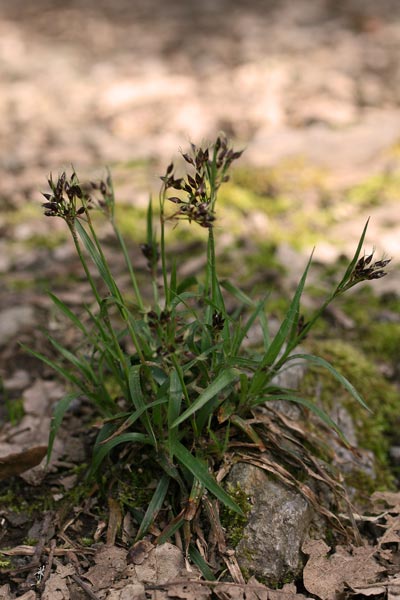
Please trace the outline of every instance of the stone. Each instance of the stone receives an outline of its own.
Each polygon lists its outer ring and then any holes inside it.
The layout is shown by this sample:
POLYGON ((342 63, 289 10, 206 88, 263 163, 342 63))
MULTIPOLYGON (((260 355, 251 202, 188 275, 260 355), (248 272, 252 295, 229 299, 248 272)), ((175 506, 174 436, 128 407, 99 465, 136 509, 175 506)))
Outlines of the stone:
POLYGON ((0 346, 4 346, 23 330, 33 326, 35 322, 34 311, 32 306, 22 305, 5 309, 0 312, 0 346))
POLYGON ((253 506, 243 531, 243 536, 236 547, 236 555, 241 569, 247 571, 258 579, 266 580, 270 585, 278 583, 288 576, 295 576, 300 572, 302 565, 301 547, 304 541, 311 523, 313 512, 310 506, 300 493, 283 485, 279 482, 271 479, 262 469, 246 463, 239 463, 233 466, 228 478, 229 483, 235 487, 237 486, 249 496, 253 506))

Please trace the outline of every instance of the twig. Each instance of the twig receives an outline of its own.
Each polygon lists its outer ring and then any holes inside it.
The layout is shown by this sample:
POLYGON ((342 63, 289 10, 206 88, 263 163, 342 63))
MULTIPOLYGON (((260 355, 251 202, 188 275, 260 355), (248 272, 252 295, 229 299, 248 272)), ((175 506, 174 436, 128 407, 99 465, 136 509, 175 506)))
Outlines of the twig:
MULTIPOLYGON (((268 590, 270 589, 260 583, 256 584, 214 581, 187 579, 177 579, 154 585, 150 584, 150 585, 145 584, 145 591, 161 590, 178 585, 197 585, 214 587, 217 586, 226 586, 240 588, 244 588, 247 590, 268 590)), ((278 594, 282 593, 287 595, 287 591, 282 589, 272 590, 278 594)))
POLYGON ((33 569, 39 566, 42 554, 45 552, 45 544, 48 533, 53 521, 53 512, 48 512, 45 516, 42 525, 41 529, 40 538, 35 548, 32 559, 29 565, 30 568, 32 568, 32 572, 27 576, 26 585, 31 585, 29 584, 35 583, 36 573, 33 572, 33 569))
POLYGON ((93 600, 99 600, 99 597, 90 589, 88 585, 83 582, 78 576, 74 574, 75 575, 70 575, 71 579, 79 586, 80 586, 83 591, 93 600))
POLYGON ((43 576, 40 582, 39 589, 41 593, 44 589, 45 584, 50 575, 51 570, 53 563, 55 550, 56 548, 56 540, 52 539, 50 543, 50 549, 47 563, 44 571, 43 576))

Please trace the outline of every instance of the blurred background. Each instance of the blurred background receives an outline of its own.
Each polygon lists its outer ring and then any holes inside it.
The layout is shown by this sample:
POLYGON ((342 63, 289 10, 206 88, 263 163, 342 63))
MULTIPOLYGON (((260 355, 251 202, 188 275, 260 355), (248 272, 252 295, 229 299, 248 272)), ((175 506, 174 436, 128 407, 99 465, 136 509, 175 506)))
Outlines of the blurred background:
MULTIPOLYGON (((83 299, 74 277, 72 252, 62 221, 43 218, 40 205, 50 171, 55 176, 72 165, 82 180, 104 176, 106 165, 111 168, 120 205, 120 222, 132 241, 134 254, 145 235, 144 216, 149 191, 157 191, 159 176, 172 158, 179 163, 179 149, 186 150, 189 143, 213 140, 222 129, 237 147, 246 149, 222 195, 218 228, 223 270, 234 271, 240 283, 266 285, 261 270, 273 281, 285 274, 287 290, 293 287, 314 245, 316 263, 330 268, 344 256, 351 257, 367 218, 371 217, 366 248, 394 257, 391 274, 374 286, 382 293, 398 294, 400 278, 396 258, 399 254, 400 228, 399 192, 400 188, 400 3, 395 0, 242 0, 57 0, 0 0, 0 272, 3 284, 0 293, 0 338, 4 346, 18 335, 22 326, 34 327, 39 312, 48 308, 45 292, 50 284, 63 290, 72 303, 83 299)), ((182 228, 180 242, 192 242, 200 233, 182 228)), ((314 284, 322 278, 317 269, 314 284)), ((196 261, 186 269, 196 271, 196 261)))

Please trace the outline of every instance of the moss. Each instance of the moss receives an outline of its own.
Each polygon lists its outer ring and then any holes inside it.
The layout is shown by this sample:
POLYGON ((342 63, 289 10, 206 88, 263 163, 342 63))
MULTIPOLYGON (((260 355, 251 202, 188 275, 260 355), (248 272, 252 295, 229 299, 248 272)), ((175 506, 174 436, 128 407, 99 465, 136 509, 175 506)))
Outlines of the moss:
POLYGON ((388 464, 389 437, 391 432, 398 427, 398 391, 380 374, 373 361, 369 360, 367 356, 348 342, 335 339, 309 343, 309 350, 313 353, 326 359, 343 375, 350 381, 365 400, 372 414, 359 405, 355 399, 342 387, 337 382, 327 371, 314 366, 310 368, 301 385, 301 394, 310 397, 315 397, 318 389, 321 403, 328 412, 333 406, 333 402, 337 402, 346 408, 354 421, 359 446, 372 451, 376 461, 376 478, 374 482, 358 479, 358 484, 369 488, 372 483, 375 489, 377 485, 386 487, 392 485, 392 478, 388 464))
POLYGON ((392 313, 396 316, 400 313, 400 299, 397 295, 389 294, 378 296, 370 286, 365 286, 357 289, 355 293, 346 295, 341 304, 342 309, 355 323, 357 345, 361 348, 370 359, 378 363, 387 362, 397 369, 398 359, 398 341, 400 337, 400 323, 382 319, 385 312, 392 313))
POLYGON ((370 324, 367 331, 365 331, 361 338, 360 342, 364 350, 379 361, 386 360, 391 362, 394 364, 398 362, 400 333, 400 323, 376 322, 370 324))
POLYGON ((130 204, 120 202, 116 204, 116 219, 118 223, 118 226, 123 236, 130 238, 136 241, 144 241, 144 233, 146 230, 146 208, 142 207, 137 207, 130 204))
MULTIPOLYGON (((226 531, 226 538, 229 543, 234 549, 243 538, 244 534, 244 529, 248 521, 248 516, 252 508, 252 505, 249 500, 248 496, 242 488, 238 485, 228 484, 227 489, 228 493, 234 498, 236 504, 241 508, 243 515, 238 514, 225 505, 221 509, 221 523, 226 531)), ((249 557, 250 560, 253 557, 249 557)))
POLYGON ((8 569, 12 566, 11 559, 7 556, 1 553, 0 554, 0 569, 8 569))
POLYGON ((119 501, 130 509, 138 509, 147 508, 148 505, 154 493, 154 482, 155 480, 154 465, 148 468, 142 467, 136 468, 130 472, 130 478, 128 482, 127 478, 119 480, 118 499, 119 501))
POLYGON ((94 541, 94 539, 90 537, 82 537, 80 540, 81 545, 85 547, 90 547, 93 545, 94 541))
POLYGON ((8 418, 11 424, 14 425, 18 424, 22 419, 25 413, 24 408, 24 402, 22 398, 10 399, 6 397, 5 404, 8 418))
POLYGON ((355 186, 349 189, 346 194, 346 199, 352 203, 364 208, 378 206, 388 201, 397 199, 400 192, 400 172, 385 172, 372 176, 355 186))
POLYGON ((55 503, 45 486, 35 489, 35 494, 32 496, 31 488, 27 488, 22 480, 15 477, 0 483, 0 506, 5 506, 7 510, 17 514, 23 512, 30 516, 38 511, 41 512, 54 509, 55 503))
POLYGON ((285 158, 272 167, 266 168, 249 167, 249 166, 236 168, 233 172, 233 182, 253 192, 263 196, 268 196, 275 198, 281 193, 302 193, 311 189, 316 189, 322 192, 326 192, 327 186, 327 175, 326 171, 314 165, 303 157, 299 156, 285 158))
POLYGON ((38 539, 36 538, 31 538, 27 537, 23 542, 24 545, 32 546, 36 546, 37 542, 38 544, 38 539))

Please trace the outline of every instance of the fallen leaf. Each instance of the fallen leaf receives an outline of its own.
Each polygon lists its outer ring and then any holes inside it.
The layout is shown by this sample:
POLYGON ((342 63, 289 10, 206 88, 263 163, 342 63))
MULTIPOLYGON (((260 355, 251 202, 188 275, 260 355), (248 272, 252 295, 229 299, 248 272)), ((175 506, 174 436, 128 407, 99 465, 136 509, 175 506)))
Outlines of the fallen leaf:
POLYGON ((5 585, 0 586, 0 600, 12 600, 13 598, 12 594, 11 596, 10 588, 9 584, 5 584, 5 585))
POLYGON ((304 585, 308 592, 317 596, 323 600, 335 600, 338 593, 342 592, 346 584, 350 587, 365 587, 370 583, 374 583, 376 576, 387 569, 381 567, 373 557, 374 549, 368 546, 354 548, 350 551, 338 545, 335 553, 329 556, 330 548, 321 540, 308 540, 303 544, 302 551, 310 556, 303 572, 303 579, 304 585))
POLYGON ((386 517, 386 530, 382 536, 379 540, 379 547, 383 546, 384 544, 388 544, 393 543, 400 544, 400 518, 399 514, 394 517, 388 514, 386 517))
POLYGON ((153 544, 148 540, 144 539, 135 543, 130 549, 127 556, 127 564, 141 565, 148 556, 150 551, 154 548, 154 544, 153 544))
POLYGON ((352 587, 350 588, 355 594, 365 596, 373 596, 377 595, 386 594, 387 589, 383 586, 375 585, 377 586, 361 587, 352 587))
POLYGON ((184 583, 175 584, 170 586, 166 589, 166 598, 171 598, 183 600, 193 600, 194 598, 197 600, 208 600, 211 596, 211 590, 206 586, 200 584, 189 580, 184 583))
POLYGON ((383 504, 394 509, 390 512, 395 512, 400 513, 400 492, 394 492, 387 491, 383 492, 374 492, 371 497, 372 503, 380 510, 383 504))
POLYGON ((68 565, 58 565, 55 573, 51 574, 46 582, 42 596, 42 600, 70 600, 70 595, 68 586, 65 578, 75 573, 74 566, 70 564, 68 565))
POLYGON ((107 596, 107 600, 146 600, 146 596, 145 589, 143 584, 138 583, 136 584, 129 584, 125 585, 123 589, 110 589, 107 596))
POLYGON ((107 545, 113 546, 115 543, 116 536, 121 526, 122 520, 122 513, 119 502, 117 502, 114 498, 110 497, 108 498, 109 514, 109 519, 108 524, 106 541, 107 545))
POLYGON ((126 559, 127 553, 124 549, 113 546, 104 546, 98 550, 94 558, 95 562, 95 565, 89 569, 85 575, 85 578, 92 583, 94 592, 105 589, 110 589, 112 585, 126 567, 126 559))
POLYGON ((9 454, 8 456, 0 457, 0 480, 8 479, 10 477, 18 475, 38 465, 43 459, 47 451, 47 446, 37 446, 21 452, 9 454))

